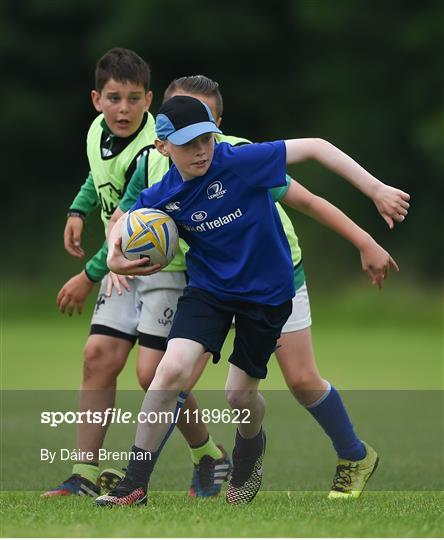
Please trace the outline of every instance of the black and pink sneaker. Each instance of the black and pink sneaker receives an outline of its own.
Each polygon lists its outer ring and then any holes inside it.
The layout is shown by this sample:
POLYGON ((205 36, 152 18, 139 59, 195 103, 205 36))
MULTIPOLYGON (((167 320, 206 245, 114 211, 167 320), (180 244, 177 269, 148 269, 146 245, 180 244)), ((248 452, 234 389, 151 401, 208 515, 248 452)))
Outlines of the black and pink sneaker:
POLYGON ((147 505, 147 493, 144 487, 135 485, 129 477, 125 476, 117 485, 113 490, 108 493, 97 498, 95 502, 97 506, 126 506, 147 505))

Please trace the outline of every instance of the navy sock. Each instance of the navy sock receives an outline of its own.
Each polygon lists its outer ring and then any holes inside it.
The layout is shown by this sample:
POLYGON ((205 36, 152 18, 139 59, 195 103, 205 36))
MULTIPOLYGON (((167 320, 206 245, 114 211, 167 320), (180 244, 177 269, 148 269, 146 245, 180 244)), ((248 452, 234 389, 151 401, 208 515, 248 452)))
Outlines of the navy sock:
POLYGON ((252 438, 246 438, 242 437, 238 430, 236 430, 235 443, 235 447, 238 453, 242 455, 254 455, 252 456, 260 455, 263 449, 264 440, 263 439, 263 432, 262 426, 258 434, 252 438))
MULTIPOLYGON (((130 478, 137 487, 143 487, 146 491, 151 474, 162 449, 175 427, 175 423, 173 423, 168 430, 158 449, 154 452, 149 452, 134 445, 131 450, 136 455, 130 459, 127 468, 126 476, 130 478)), ((187 397, 187 393, 181 392, 179 395, 174 414, 175 422, 177 420, 180 410, 187 397)))
POLYGON ((365 447, 355 433, 351 422, 341 398, 335 387, 331 386, 324 396, 314 404, 307 407, 307 409, 324 430, 331 440, 339 458, 355 461, 363 459, 366 455, 365 447))
POLYGON ((158 452, 149 452, 134 445, 130 451, 135 453, 135 457, 129 460, 126 472, 126 476, 129 477, 136 487, 143 487, 146 491, 150 476, 154 468, 158 456, 158 452))

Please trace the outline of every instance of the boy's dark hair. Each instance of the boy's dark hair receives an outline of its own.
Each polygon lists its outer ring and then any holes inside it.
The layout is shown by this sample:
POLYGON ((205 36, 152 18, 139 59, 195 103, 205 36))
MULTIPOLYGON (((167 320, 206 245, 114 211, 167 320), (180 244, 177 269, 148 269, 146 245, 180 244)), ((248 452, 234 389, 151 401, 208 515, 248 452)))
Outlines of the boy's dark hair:
POLYGON ((145 91, 149 91, 151 74, 148 64, 132 50, 121 48, 113 48, 103 55, 98 61, 96 65, 95 76, 95 89, 100 92, 110 79, 123 83, 130 82, 130 83, 143 85, 145 91))
POLYGON ((195 94, 200 94, 209 97, 214 97, 216 104, 216 108, 218 117, 221 117, 223 112, 223 102, 221 93, 219 89, 219 84, 216 82, 203 75, 197 75, 195 76, 186 76, 173 80, 164 92, 163 102, 164 102, 171 98, 172 94, 181 90, 184 91, 195 94))

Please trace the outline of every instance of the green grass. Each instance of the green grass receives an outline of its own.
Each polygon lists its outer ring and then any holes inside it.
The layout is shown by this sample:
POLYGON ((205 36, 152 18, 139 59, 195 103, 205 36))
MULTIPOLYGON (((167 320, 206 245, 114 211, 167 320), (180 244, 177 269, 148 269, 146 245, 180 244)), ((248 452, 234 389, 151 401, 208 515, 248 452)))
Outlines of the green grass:
MULTIPOLYGON (((74 447, 75 426, 53 429, 40 425, 38 415, 41 410, 75 410, 82 366, 82 350, 87 336, 93 298, 82 316, 69 319, 58 314, 54 304, 55 290, 44 287, 29 289, 7 288, 3 303, 1 385, 3 389, 2 436, 2 536, 98 537, 279 536, 433 537, 443 535, 442 509, 443 447, 442 406, 443 370, 442 303, 439 291, 392 286, 380 293, 367 287, 312 297, 314 343, 320 372, 340 389, 360 435, 378 449, 382 462, 361 500, 328 502, 326 496, 336 462, 328 440, 304 409, 297 405, 286 389, 275 359, 270 361, 269 377, 262 383, 267 402, 266 430, 269 436, 263 490, 249 507, 227 507, 222 498, 208 501, 190 501, 184 493, 190 477, 190 464, 186 446, 179 434, 175 432, 164 450, 152 480, 149 508, 99 509, 84 498, 40 499, 38 493, 66 477, 71 465, 65 462, 52 465, 40 462, 38 448, 74 447)), ((205 407, 224 407, 224 394, 206 390, 222 389, 228 364, 222 360, 218 366, 209 365, 199 383, 199 400, 205 407)), ((113 450, 127 450, 135 427, 112 425, 104 447, 113 450)), ((119 389, 135 389, 134 352, 119 380, 119 389)), ((233 426, 210 425, 213 437, 231 449, 233 426)), ((142 394, 133 391, 119 394, 120 407, 137 410, 142 394)), ((232 335, 224 348, 223 359, 229 354, 232 335)), ((100 464, 120 467, 124 463, 100 464)))
POLYGON ((301 492, 261 492, 250 506, 244 507, 229 507, 221 497, 215 500, 191 500, 181 493, 152 493, 147 507, 119 509, 95 508, 90 499, 76 498, 49 500, 39 499, 38 494, 29 492, 4 495, 1 500, 4 519, 1 536, 70 537, 298 537, 370 537, 438 537, 443 535, 442 496, 438 493, 381 493, 377 492, 367 493, 357 501, 328 501, 323 493, 301 492))
MULTIPOLYGON (((381 292, 369 287, 352 289, 311 297, 314 345, 321 374, 342 389, 443 389, 442 297, 440 291, 391 285, 381 292)), ((56 287, 49 290, 45 287, 21 290, 14 286, 6 288, 3 311, 1 388, 9 389, 75 389, 79 387, 82 368, 82 350, 87 337, 94 298, 91 298, 81 317, 76 315, 71 318, 58 314, 55 304, 56 287)), ((217 367, 209 365, 197 387, 203 389, 222 389, 228 364, 222 360, 229 355, 232 337, 231 333, 224 348, 221 362, 217 367)), ((119 378, 119 389, 137 389, 135 374, 135 350, 119 378)), ((285 385, 276 362, 273 358, 269 364, 269 376, 260 386, 265 389, 284 389, 285 385)))
MULTIPOLYGON (((349 323, 341 327, 320 322, 315 323, 313 330, 315 348, 322 375, 342 389, 437 389, 442 387, 442 359, 440 335, 434 328, 420 327, 410 334, 407 329, 400 327, 387 328, 386 323, 369 326, 349 323)), ((61 319, 26 321, 12 321, 8 323, 4 339, 3 388, 14 389, 75 389, 79 387, 82 368, 82 350, 88 334, 87 320, 61 319)), ((226 359, 231 346, 232 336, 231 332, 220 363, 217 367, 210 363, 198 385, 202 389, 215 389, 223 387, 227 371, 226 359)), ((119 389, 137 389, 135 373, 135 350, 119 378, 119 389)), ((260 386, 265 389, 283 389, 285 385, 276 361, 272 358, 269 364, 269 376, 260 386)))

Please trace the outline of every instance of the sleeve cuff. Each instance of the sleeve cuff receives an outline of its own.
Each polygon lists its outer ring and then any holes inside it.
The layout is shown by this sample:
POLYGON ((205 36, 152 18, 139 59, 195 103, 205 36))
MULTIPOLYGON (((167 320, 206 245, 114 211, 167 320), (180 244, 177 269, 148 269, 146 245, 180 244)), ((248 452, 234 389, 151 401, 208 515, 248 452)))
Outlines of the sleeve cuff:
POLYGON ((288 175, 286 175, 286 185, 273 188, 270 191, 274 201, 277 202, 281 200, 286 194, 289 188, 291 181, 291 177, 288 175))
POLYGON ((86 217, 86 213, 82 210, 75 208, 69 208, 67 215, 68 217, 72 216, 77 217, 82 217, 83 219, 86 217))
POLYGON ((93 277, 90 272, 89 273, 87 266, 86 268, 85 266, 84 271, 87 277, 91 282, 96 283, 100 282, 103 278, 105 276, 101 277, 93 277))

